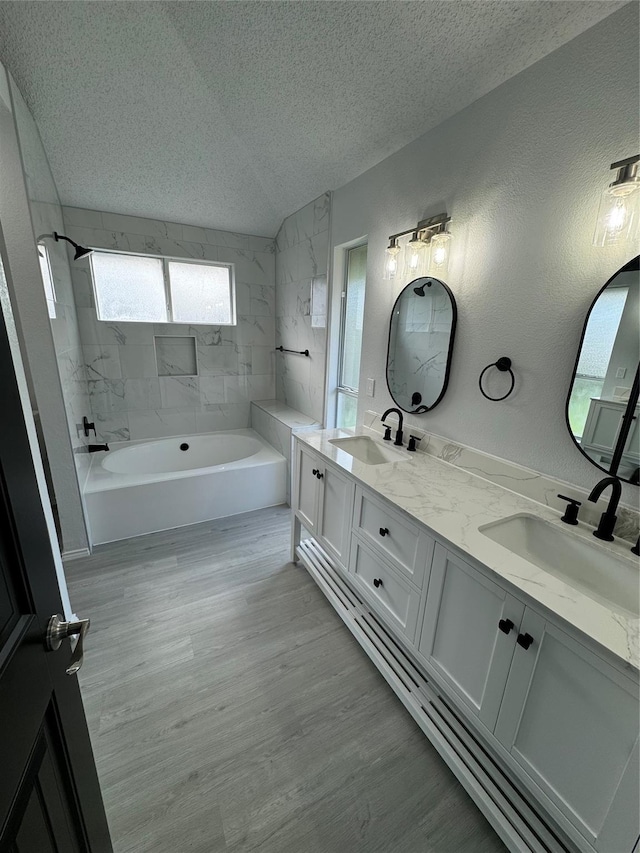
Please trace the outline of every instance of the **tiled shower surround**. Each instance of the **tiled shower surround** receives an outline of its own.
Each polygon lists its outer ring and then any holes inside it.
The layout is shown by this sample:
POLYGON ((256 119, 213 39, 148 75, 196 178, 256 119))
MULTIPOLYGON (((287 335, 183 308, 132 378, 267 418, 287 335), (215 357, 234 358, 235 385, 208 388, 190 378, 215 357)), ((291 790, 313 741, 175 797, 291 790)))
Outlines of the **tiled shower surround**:
POLYGON ((290 407, 321 423, 323 422, 327 328, 312 326, 311 307, 311 284, 313 277, 327 276, 331 194, 326 193, 285 219, 276 237, 276 345, 295 350, 310 350, 310 358, 295 354, 276 353, 276 397, 290 407))
POLYGON ((227 326, 102 322, 97 320, 88 259, 72 263, 72 277, 92 416, 100 440, 125 440, 243 428, 250 426, 250 401, 275 397, 275 247, 272 239, 77 208, 64 208, 65 233, 82 245, 140 253, 234 263, 236 286, 237 326, 227 326), (155 339, 166 336, 196 340, 197 375, 158 376, 155 339))

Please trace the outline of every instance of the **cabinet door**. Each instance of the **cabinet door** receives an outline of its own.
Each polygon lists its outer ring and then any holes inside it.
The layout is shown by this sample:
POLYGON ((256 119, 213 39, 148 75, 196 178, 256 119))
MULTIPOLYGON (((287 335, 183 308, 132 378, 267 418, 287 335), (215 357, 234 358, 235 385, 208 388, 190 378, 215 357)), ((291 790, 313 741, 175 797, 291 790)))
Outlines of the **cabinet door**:
POLYGON ((316 533, 316 525, 318 506, 319 481, 313 471, 319 470, 320 465, 316 456, 299 446, 297 458, 297 475, 295 505, 296 512, 300 520, 310 533, 316 533))
POLYGON ((524 611, 524 605, 479 571, 437 544, 435 550, 419 647, 420 654, 445 684, 459 696, 486 727, 492 731, 496 721, 521 619, 524 611))
POLYGON ((354 485, 352 480, 329 466, 324 465, 321 469, 319 500, 318 522, 316 534, 322 545, 346 568, 348 562, 348 553, 353 505, 354 485))
POLYGON ((494 734, 538 787, 593 846, 604 853, 630 853, 639 834, 638 685, 591 651, 527 607, 520 631, 534 640, 526 650, 517 644, 494 734))

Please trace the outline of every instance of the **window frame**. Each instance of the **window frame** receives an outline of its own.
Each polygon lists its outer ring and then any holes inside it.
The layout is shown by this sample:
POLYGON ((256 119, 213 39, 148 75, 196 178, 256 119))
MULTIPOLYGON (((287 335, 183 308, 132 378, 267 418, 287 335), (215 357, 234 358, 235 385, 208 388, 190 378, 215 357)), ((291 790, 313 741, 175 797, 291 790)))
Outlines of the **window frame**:
MULTIPOLYGON (((357 401, 359 394, 359 387, 353 388, 342 384, 345 349, 345 339, 347 304, 347 294, 349 278, 349 265, 350 253, 365 246, 368 254, 368 241, 364 240, 344 248, 344 266, 340 299, 340 320, 338 338, 338 350, 337 373, 335 391, 336 396, 335 419, 336 427, 340 410, 340 396, 349 397, 357 401)), ((365 268, 365 301, 366 299, 366 266, 365 268)), ((363 305, 363 333, 364 331, 364 303, 363 305)))
POLYGON ((49 251, 47 245, 43 242, 38 242, 36 245, 41 276, 43 280, 43 289, 47 305, 48 315, 50 320, 57 319, 57 305, 58 303, 49 251), (51 289, 51 299, 47 292, 47 283, 44 279, 42 268, 41 257, 45 261, 48 272, 48 283, 51 289), (43 254, 40 253, 42 249, 43 254))
POLYGON ((167 319, 159 322, 166 325, 215 326, 237 326, 237 318, 235 265, 231 263, 173 256, 168 256, 150 253, 133 252, 90 246, 92 253, 89 257, 91 280, 95 306, 96 318, 98 322, 139 323, 158 324, 157 320, 146 320, 102 319, 99 315, 99 305, 96 278, 93 265, 93 254, 105 254, 154 259, 162 261, 162 271, 167 319), (231 313, 231 323, 213 323, 173 320, 173 305, 169 267, 170 262, 221 268, 229 270, 229 289, 231 313))

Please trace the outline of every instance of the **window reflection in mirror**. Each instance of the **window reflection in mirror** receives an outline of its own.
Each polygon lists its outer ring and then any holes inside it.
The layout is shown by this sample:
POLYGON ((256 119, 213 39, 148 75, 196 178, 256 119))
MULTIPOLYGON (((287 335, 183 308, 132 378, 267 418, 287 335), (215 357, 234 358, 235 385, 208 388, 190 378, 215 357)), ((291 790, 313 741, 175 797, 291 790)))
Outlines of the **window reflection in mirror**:
POLYGON ((638 264, 637 257, 616 273, 596 297, 587 318, 567 406, 567 420, 571 434, 581 451, 599 468, 630 482, 637 482, 640 463, 640 431, 638 427, 638 366, 640 358, 640 290, 638 264))

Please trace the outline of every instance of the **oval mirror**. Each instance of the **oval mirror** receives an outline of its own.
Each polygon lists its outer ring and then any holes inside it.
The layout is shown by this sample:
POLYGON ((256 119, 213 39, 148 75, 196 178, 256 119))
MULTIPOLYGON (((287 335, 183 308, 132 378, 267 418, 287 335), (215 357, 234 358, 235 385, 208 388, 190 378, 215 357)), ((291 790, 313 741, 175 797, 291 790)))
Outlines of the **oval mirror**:
POLYGON ((640 255, 616 272, 596 296, 587 315, 567 402, 566 418, 570 433, 581 452, 598 468, 627 482, 639 484, 640 442, 638 395, 638 381, 640 354, 640 255))
POLYGON ((421 277, 410 282, 400 293, 393 307, 390 324, 386 372, 387 382, 390 394, 397 405, 406 412, 420 413, 429 411, 437 405, 444 395, 448 382, 457 314, 454 297, 447 285, 435 278, 421 277))

